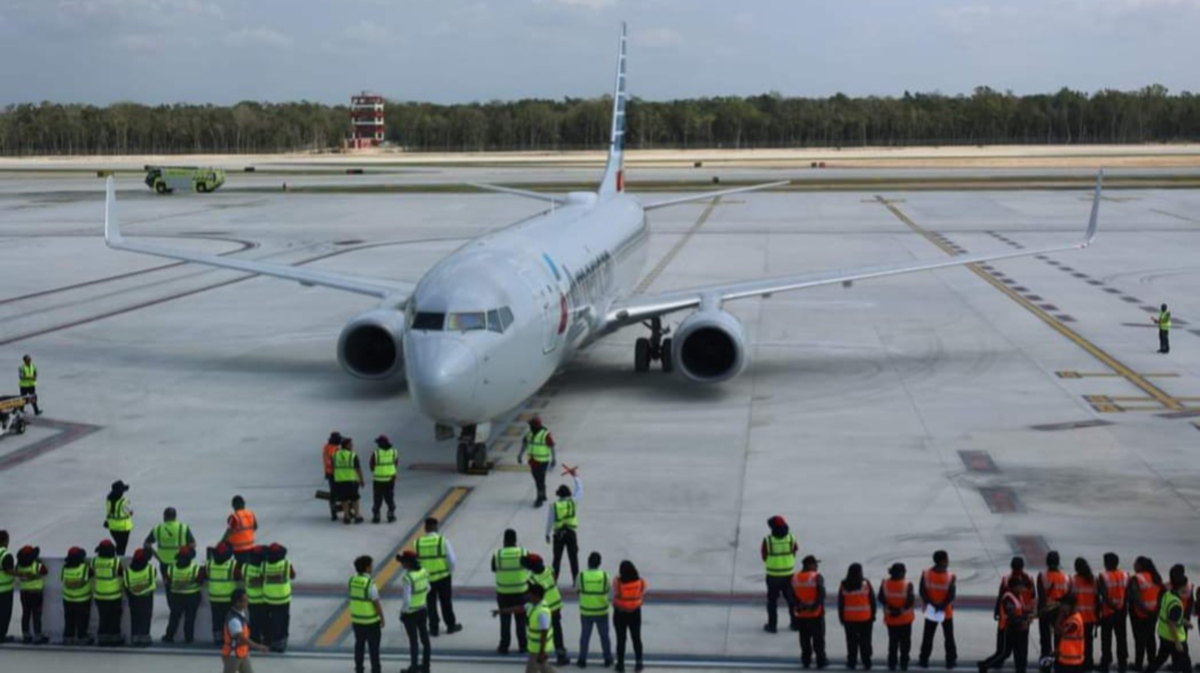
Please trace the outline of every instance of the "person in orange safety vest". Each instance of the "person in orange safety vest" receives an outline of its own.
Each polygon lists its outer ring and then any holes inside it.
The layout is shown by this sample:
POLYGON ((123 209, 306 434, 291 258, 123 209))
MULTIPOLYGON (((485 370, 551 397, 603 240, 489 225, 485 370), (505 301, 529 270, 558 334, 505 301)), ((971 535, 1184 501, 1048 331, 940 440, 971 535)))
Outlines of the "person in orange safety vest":
POLYGON ((894 563, 889 569, 889 577, 881 582, 878 598, 884 612, 884 623, 888 631, 888 671, 896 671, 898 666, 901 671, 908 671, 910 657, 912 628, 914 620, 915 590, 911 581, 906 579, 906 566, 901 563, 894 563))
POLYGON ((869 581, 864 578, 861 564, 854 563, 849 566, 846 577, 839 586, 838 603, 838 615, 845 632, 847 647, 847 667, 851 670, 855 669, 860 658, 865 671, 871 669, 873 624, 876 619, 877 605, 873 589, 869 581))

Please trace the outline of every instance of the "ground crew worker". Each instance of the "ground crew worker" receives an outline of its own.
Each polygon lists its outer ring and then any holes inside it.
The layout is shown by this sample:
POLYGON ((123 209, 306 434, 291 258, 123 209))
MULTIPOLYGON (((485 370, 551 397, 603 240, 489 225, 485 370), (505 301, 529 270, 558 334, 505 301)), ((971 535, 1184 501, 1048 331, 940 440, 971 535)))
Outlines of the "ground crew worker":
POLYGON ((529 452, 529 465, 536 489, 535 508, 542 506, 546 500, 546 473, 548 468, 556 466, 556 449, 554 440, 548 429, 543 424, 542 419, 537 415, 528 421, 529 429, 524 437, 521 449, 516 462, 521 463, 525 454, 529 452))
POLYGON ((795 607, 793 612, 799 633, 802 666, 807 669, 813 662, 814 653, 817 669, 824 669, 828 662, 825 649, 825 610, 826 590, 823 576, 818 572, 819 560, 809 554, 801 560, 801 570, 793 576, 791 584, 795 607))
POLYGON ((191 547, 183 547, 177 554, 175 564, 167 567, 167 594, 169 610, 169 619, 162 642, 173 643, 181 621, 183 625, 184 641, 189 644, 194 642, 195 618, 200 603, 202 586, 205 579, 205 569, 194 561, 195 553, 191 547))
POLYGON ((613 662, 608 621, 611 604, 611 581, 608 573, 600 569, 602 558, 598 552, 592 552, 588 559, 588 569, 581 574, 579 588, 579 607, 581 618, 581 631, 578 663, 578 668, 586 668, 591 635, 593 628, 598 631, 605 668, 612 666, 613 662))
POLYGON ((354 565, 356 574, 349 581, 349 602, 352 625, 355 639, 354 656, 356 673, 365 673, 364 660, 369 649, 372 673, 382 673, 380 650, 382 632, 385 622, 385 617, 378 589, 372 578, 373 568, 373 559, 369 556, 360 556, 355 560, 354 565))
POLYGON ((260 640, 274 652, 281 653, 286 651, 289 638, 292 583, 296 576, 295 568, 287 558, 287 548, 277 543, 273 543, 266 549, 266 557, 262 566, 263 597, 267 607, 267 624, 266 635, 260 640))
POLYGON ((429 627, 430 635, 435 637, 439 635, 439 605, 447 627, 447 634, 452 634, 462 630, 462 626, 457 620, 453 607, 452 577, 456 564, 456 558, 453 547, 447 539, 438 532, 439 526, 438 519, 431 517, 425 520, 425 534, 416 541, 415 550, 422 567, 429 574, 430 590, 428 605, 429 627))
POLYGON ((539 585, 543 588, 543 601, 551 613, 556 659, 556 666, 567 666, 570 662, 565 645, 565 635, 562 625, 562 597, 552 571, 546 567, 541 556, 536 554, 529 554, 525 560, 526 568, 530 571, 531 583, 539 585))
POLYGON ((997 650, 992 656, 978 663, 979 673, 985 673, 990 670, 999 670, 1011 654, 1016 673, 1025 673, 1028 659, 1029 622, 1035 616, 1027 608, 1027 604, 1021 597, 1021 592, 1029 590, 1027 576, 1022 574, 1011 576, 1000 599, 998 627, 999 637, 997 650))
POLYGON ((894 563, 889 569, 889 577, 881 582, 878 598, 884 613, 884 623, 888 630, 888 670, 894 671, 898 668, 907 672, 910 658, 912 627, 914 620, 915 591, 912 583, 906 579, 906 566, 901 563, 894 563))
POLYGON ((635 671, 639 672, 643 670, 643 648, 641 636, 642 615, 641 610, 647 586, 645 580, 640 577, 636 568, 631 561, 623 560, 620 565, 618 578, 614 580, 613 601, 614 609, 613 618, 616 635, 617 661, 614 671, 624 673, 625 648, 627 635, 631 641, 635 656, 635 671))
POLYGON ((363 522, 360 512, 360 489, 364 483, 359 459, 353 450, 353 443, 351 438, 345 437, 333 457, 335 496, 341 505, 343 514, 343 523, 349 525, 352 521, 357 524, 363 522))
MULTIPOLYGON (((497 650, 498 654, 507 654, 510 648, 513 613, 503 611, 524 605, 529 583, 529 573, 523 562, 528 553, 526 549, 517 545, 517 534, 513 529, 509 529, 504 532, 503 547, 495 552, 491 561, 491 569, 495 576, 495 583, 500 620, 500 641, 497 650)), ((516 636, 519 649, 525 651, 527 640, 524 620, 517 619, 516 624, 516 636)))
POLYGON ((550 643, 554 636, 553 621, 550 611, 544 600, 544 590, 540 584, 531 583, 528 590, 529 603, 492 610, 493 616, 507 617, 511 619, 515 616, 520 621, 526 623, 526 630, 529 635, 527 646, 524 650, 527 654, 526 673, 556 673, 556 669, 549 664, 549 653, 550 643))
POLYGON ((104 525, 115 544, 117 555, 124 556, 126 551, 129 538, 134 526, 133 519, 133 511, 130 507, 128 499, 124 494, 129 490, 129 486, 124 482, 119 480, 112 483, 110 491, 106 499, 106 517, 104 525))
POLYGON ((1059 615, 1057 649, 1057 654, 1054 667, 1055 673, 1082 673, 1085 655, 1084 638, 1084 627, 1082 618, 1075 609, 1074 598, 1069 594, 1064 596, 1060 604, 1059 615))
POLYGON ((1134 574, 1129 581, 1130 611, 1130 621, 1133 633, 1134 647, 1134 668, 1141 671, 1144 660, 1147 664, 1157 656, 1157 646, 1155 632, 1158 610, 1158 602, 1162 587, 1162 580, 1152 560, 1146 557, 1138 557, 1134 562, 1134 574))
POLYGON ((98 614, 97 644, 102 647, 114 647, 124 645, 125 639, 121 632, 123 607, 122 594, 122 579, 124 570, 111 540, 104 539, 95 550, 97 556, 92 559, 91 573, 93 584, 93 598, 98 614))
POLYGON ((223 541, 214 548, 209 548, 205 568, 207 597, 210 605, 214 644, 220 646, 223 641, 223 625, 231 604, 233 592, 237 587, 241 574, 237 563, 233 556, 232 546, 223 541))
POLYGON ((864 670, 870 670, 872 654, 872 636, 873 624, 876 618, 877 606, 873 589, 868 580, 864 578, 861 564, 854 563, 849 566, 847 574, 839 586, 838 603, 838 615, 845 632, 847 648, 847 666, 851 671, 857 668, 857 662, 861 659, 864 670))
POLYGON ((137 549, 134 553, 124 575, 124 582, 130 613, 130 644, 135 647, 147 647, 151 645, 150 627, 153 616, 154 594, 157 587, 157 570, 150 562, 150 555, 143 549, 137 549))
POLYGON ((324 475, 328 487, 331 521, 337 522, 339 508, 339 504, 335 496, 335 491, 333 475, 333 456, 339 447, 342 440, 341 434, 335 431, 331 433, 322 451, 324 475))
POLYGON ((269 632, 269 608, 265 599, 263 585, 263 567, 267 547, 259 545, 252 548, 246 556, 246 562, 237 561, 241 570, 247 597, 247 612, 250 622, 252 637, 259 641, 265 641, 265 637, 269 632))
POLYGON ((1118 673, 1126 673, 1128 656, 1126 617, 1128 608, 1127 591, 1130 578, 1127 573, 1119 568, 1119 557, 1113 552, 1104 553, 1103 559, 1105 570, 1097 579, 1097 593, 1100 606, 1101 658, 1099 669, 1101 673, 1108 673, 1113 662, 1113 641, 1115 635, 1116 645, 1116 660, 1118 673))
POLYGON ((384 435, 375 438, 376 448, 370 460, 370 467, 373 477, 373 513, 372 524, 379 524, 382 506, 386 502, 388 509, 388 523, 396 522, 396 509, 394 492, 398 467, 398 451, 392 447, 389 438, 384 435))
POLYGON ((763 628, 770 633, 777 633, 777 617, 778 597, 783 596, 787 604, 792 630, 797 630, 794 614, 796 609, 791 583, 798 546, 795 536, 791 533, 785 518, 777 515, 768 519, 770 534, 764 538, 760 546, 760 555, 764 563, 767 601, 767 621, 763 628))
POLYGON ((954 668, 957 660, 957 649, 954 636, 953 617, 953 604, 956 597, 956 577, 948 569, 949 558, 945 550, 937 550, 933 556, 934 566, 923 572, 920 583, 919 592, 926 609, 933 608, 933 619, 928 613, 925 618, 922 641, 918 663, 923 668, 928 668, 934 640, 938 626, 942 626, 947 668, 954 668))
POLYGON ((582 481, 575 471, 578 468, 568 470, 574 484, 573 489, 561 484, 556 491, 557 500, 552 508, 547 510, 546 531, 546 540, 549 544, 553 538, 553 569, 556 583, 560 573, 564 549, 567 553, 571 570, 572 586, 576 585, 578 574, 578 540, 577 536, 578 522, 577 505, 582 496, 582 481))
POLYGON ((79 547, 72 547, 67 553, 60 574, 64 617, 63 646, 90 645, 95 641, 89 636, 89 625, 92 601, 91 567, 87 560, 86 550, 79 547))
POLYGON ((1037 613, 1039 620, 1040 654, 1042 658, 1049 657, 1055 649, 1054 632, 1053 625, 1057 623, 1059 605, 1063 597, 1071 592, 1071 579, 1061 568, 1061 560, 1058 551, 1049 551, 1046 557, 1046 571, 1038 574, 1037 581, 1037 613))
POLYGON ((1172 318, 1168 307, 1165 303, 1161 305, 1158 315, 1151 319, 1159 327, 1159 349, 1157 352, 1161 354, 1167 354, 1170 350, 1169 336, 1172 325, 1172 318))
POLYGON ((250 661, 250 650, 255 649, 261 652, 269 651, 267 647, 251 639, 249 619, 246 612, 248 603, 244 590, 237 588, 232 596, 231 607, 223 626, 223 643, 222 654, 224 673, 254 673, 250 661))
POLYGON ((430 670, 431 648, 428 626, 428 617, 425 613, 429 590, 429 580, 427 572, 422 568, 414 551, 406 550, 396 557, 405 571, 400 578, 403 591, 400 618, 409 640, 410 668, 402 669, 401 673, 426 673, 430 670))
POLYGON ((24 644, 42 645, 49 642, 49 638, 42 633, 42 618, 44 602, 44 584, 48 570, 40 560, 40 548, 27 545, 18 550, 16 565, 17 576, 20 583, 20 597, 22 608, 21 626, 24 644))
POLYGON ((1080 557, 1075 560, 1075 573, 1071 580, 1072 584, 1071 594, 1076 598, 1076 608, 1084 623, 1085 632, 1084 636, 1085 648, 1085 669, 1089 671, 1094 669, 1093 641, 1096 625, 1099 619, 1099 600, 1096 579, 1087 561, 1080 557))
POLYGON ((41 415, 42 411, 39 406, 36 389, 38 378, 38 371, 36 366, 33 362, 30 355, 25 354, 18 370, 19 386, 19 392, 21 396, 28 397, 36 415, 41 415))
MULTIPOLYGON (((1025 614, 1036 615, 1038 608, 1037 595, 1034 588, 1035 584, 1034 578, 1025 571, 1025 562, 1022 556, 1014 556, 1010 562, 1010 573, 1001 578, 993 614, 994 620, 999 620, 1001 615, 1002 599, 1005 594, 1010 592, 1009 585, 1014 578, 1019 577, 1023 579, 1019 590, 1011 592, 1022 601, 1025 614)), ((1001 640, 1005 635, 1001 632, 997 632, 997 650, 1001 650, 1001 640)))
POLYGON ((221 540, 228 543, 232 546, 235 557, 239 565, 247 565, 255 545, 255 538, 258 527, 257 519, 253 511, 247 508, 244 498, 236 494, 230 502, 234 512, 227 518, 227 528, 221 540))
POLYGON ((11 641, 8 632, 10 627, 13 608, 13 599, 17 583, 16 578, 16 564, 14 556, 9 552, 8 547, 10 543, 8 530, 0 530, 0 645, 11 641))
MULTIPOLYGON (((143 546, 153 551, 160 564, 160 570, 165 577, 167 567, 173 564, 179 549, 184 546, 195 548, 195 540, 188 525, 177 520, 177 512, 172 506, 164 509, 163 522, 155 526, 143 542, 143 546)), ((221 621, 214 621, 214 628, 219 635, 221 621)))
POLYGON ((1190 601, 1190 589, 1183 565, 1175 565, 1169 570, 1170 582, 1168 589, 1162 592, 1157 617, 1157 634, 1160 641, 1156 658, 1149 665, 1145 673, 1156 673, 1169 657, 1172 662, 1172 670, 1176 673, 1190 673, 1192 669, 1187 643, 1187 632, 1190 622, 1184 602, 1185 598, 1190 601))

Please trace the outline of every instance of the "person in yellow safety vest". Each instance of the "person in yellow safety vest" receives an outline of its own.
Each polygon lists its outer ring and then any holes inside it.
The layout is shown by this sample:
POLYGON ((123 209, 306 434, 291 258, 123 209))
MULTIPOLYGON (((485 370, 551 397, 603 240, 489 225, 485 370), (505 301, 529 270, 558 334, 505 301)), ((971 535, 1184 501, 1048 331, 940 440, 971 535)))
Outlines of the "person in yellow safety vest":
POLYGON ((544 602, 551 613, 556 659, 556 666, 567 666, 570 661, 565 645, 565 635, 562 625, 562 609, 563 605, 561 593, 551 570, 546 567, 541 556, 537 554, 529 554, 525 560, 525 565, 530 570, 531 584, 540 585, 544 592, 544 602))
POLYGON ((379 524, 381 520, 381 507, 386 503, 388 510, 387 522, 392 523, 396 521, 395 488, 398 466, 398 450, 393 447, 388 437, 383 434, 375 439, 376 447, 370 459, 370 467, 373 478, 373 491, 372 524, 379 524))
POLYGON ((352 521, 357 524, 365 521, 360 514, 360 489, 364 484, 359 457, 354 453, 352 438, 344 437, 338 451, 333 454, 334 484, 336 492, 332 494, 343 507, 343 523, 349 525, 352 521))
MULTIPOLYGON (((526 549, 517 545, 517 535, 515 530, 508 529, 504 532, 503 547, 495 552, 491 560, 491 569, 495 576, 495 586, 500 618, 500 641, 497 650, 499 654, 508 654, 510 648, 512 627, 512 612, 503 612, 523 605, 529 585, 529 573, 523 562, 528 553, 526 549)), ((516 622, 516 637, 520 651, 524 651, 527 640, 524 621, 519 619, 516 622)))
POLYGON ((0 644, 11 641, 8 632, 10 627, 13 609, 13 601, 16 588, 16 564, 14 556, 9 551, 10 538, 7 530, 0 530, 0 644))
POLYGON ((239 564, 246 591, 248 607, 247 615, 249 619, 252 635, 256 640, 263 641, 268 630, 268 623, 269 611, 264 595, 263 574, 263 565, 266 554, 266 547, 262 545, 257 545, 250 550, 244 560, 238 559, 239 564))
POLYGON ((764 563, 767 601, 767 621, 763 628, 768 633, 777 633, 777 620, 778 598, 782 595, 787 604, 790 617, 791 631, 799 630, 795 615, 796 607, 791 584, 798 548, 797 540, 783 517, 777 515, 768 519, 770 534, 764 538, 760 546, 760 555, 764 563))
POLYGON ((529 429, 525 435, 517 459, 518 464, 522 463, 524 456, 528 451, 530 470, 535 483, 536 491, 535 508, 542 506, 546 500, 546 475, 548 468, 556 465, 556 448, 554 438, 543 424, 542 419, 536 415, 528 421, 529 429))
POLYGON ((529 635, 527 645, 523 650, 527 653, 526 673, 556 673, 556 669, 549 663, 550 644, 555 636, 552 613, 545 599, 545 591, 540 584, 533 583, 529 586, 527 603, 492 610, 492 616, 515 618, 526 625, 525 629, 529 635))
POLYGON ((40 547, 25 545, 17 552, 16 572, 20 585, 20 597, 22 608, 21 626, 24 644, 40 645, 48 643, 49 639, 42 631, 45 580, 48 570, 40 560, 40 547))
POLYGON ((461 631, 463 627, 457 620, 453 607, 453 595, 452 578, 456 563, 455 551, 450 541, 439 533, 439 520, 431 517, 425 520, 425 534, 415 542, 415 550, 422 567, 429 573, 430 585, 430 592, 428 608, 430 636, 439 636, 439 617, 444 618, 448 635, 461 631))
POLYGON ((578 573, 578 504, 582 497, 582 481, 573 469, 569 469, 574 485, 573 489, 561 484, 556 491, 557 499, 553 507, 548 509, 545 530, 547 544, 553 539, 553 566, 555 581, 559 579, 564 549, 567 553, 571 569, 572 586, 576 585, 578 573))
POLYGON ((221 542, 214 548, 209 548, 205 567, 207 596, 211 611, 212 632, 214 644, 219 645, 223 642, 223 625, 231 604, 233 592, 238 586, 242 574, 234 556, 232 547, 226 542, 221 542))
POLYGON ((160 571, 165 577, 167 567, 173 564, 179 549, 186 545, 195 548, 196 543, 189 526, 184 523, 177 521, 177 513, 174 507, 169 507, 164 510, 163 517, 163 522, 154 527, 144 541, 143 546, 154 553, 160 564, 160 571))
POLYGON ((30 355, 25 354, 18 370, 19 386, 19 391, 21 396, 30 398, 29 401, 33 408, 36 415, 41 415, 42 411, 39 406, 36 388, 38 380, 38 371, 36 366, 33 362, 30 355))
POLYGON ((106 539, 101 541, 95 550, 97 555, 92 561, 93 598, 99 617, 97 633, 97 644, 102 647, 115 647, 124 645, 125 639, 121 632, 123 608, 122 585, 123 567, 112 541, 106 539))
POLYGON ((106 516, 104 524, 115 544, 117 555, 124 556, 126 551, 130 535, 134 527, 133 518, 133 511, 125 494, 131 488, 124 482, 119 480, 112 483, 110 491, 106 498, 105 509, 106 516))
POLYGON ((157 588, 157 570, 151 562, 151 556, 143 549, 137 549, 134 553, 124 575, 124 585, 130 612, 130 644, 135 647, 147 647, 151 645, 150 627, 153 616, 154 594, 157 588))
POLYGON ((72 547, 67 553, 60 574, 64 616, 63 645, 67 646, 82 645, 91 645, 94 641, 89 634, 89 625, 92 602, 91 566, 88 562, 86 551, 79 547, 72 547))
POLYGON ((591 635, 593 628, 598 631, 605 669, 613 665, 613 658, 610 643, 609 618, 612 599, 611 579, 607 572, 600 569, 602 558, 598 552, 592 552, 588 558, 588 569, 581 574, 579 580, 579 607, 581 618, 581 631, 579 653, 577 664, 579 668, 586 668, 591 635))
POLYGON ((296 576, 295 568, 287 559, 287 548, 277 543, 273 543, 266 549, 266 557, 262 566, 263 596, 267 606, 267 628, 261 641, 274 652, 282 653, 286 651, 289 637, 292 582, 296 576))
POLYGON ((354 563, 356 574, 349 581, 349 604, 351 619, 355 640, 354 653, 356 673, 364 673, 365 650, 369 649, 372 673, 382 673, 380 653, 382 630, 385 624, 385 617, 378 589, 372 578, 373 570, 373 558, 365 555, 357 558, 354 563))
POLYGON ((1170 350, 1169 336, 1172 325, 1172 317, 1167 305, 1165 303, 1160 306, 1160 312, 1151 320, 1159 327, 1159 340, 1160 346, 1157 352, 1161 354, 1167 354, 1170 350))
POLYGON ((168 605, 170 612, 165 634, 161 640, 166 643, 173 643, 180 624, 182 622, 185 642, 189 644, 194 642, 195 619, 201 598, 202 585, 205 580, 205 569, 195 562, 195 551, 189 547, 179 549, 174 565, 168 566, 166 576, 168 605))
POLYGON ((404 569, 401 579, 403 593, 400 617, 408 638, 411 666, 400 673, 423 673, 429 671, 431 655, 428 625, 428 618, 425 613, 429 591, 429 575, 422 567, 415 552, 406 550, 395 557, 404 569))
POLYGON ((1163 592, 1159 601, 1156 633, 1159 639, 1158 655, 1151 661, 1145 673, 1157 673, 1169 657, 1172 662, 1172 670, 1178 673, 1191 673, 1192 667, 1187 642, 1190 621, 1185 603, 1191 600, 1189 583, 1183 566, 1178 564, 1169 569, 1169 584, 1163 592))

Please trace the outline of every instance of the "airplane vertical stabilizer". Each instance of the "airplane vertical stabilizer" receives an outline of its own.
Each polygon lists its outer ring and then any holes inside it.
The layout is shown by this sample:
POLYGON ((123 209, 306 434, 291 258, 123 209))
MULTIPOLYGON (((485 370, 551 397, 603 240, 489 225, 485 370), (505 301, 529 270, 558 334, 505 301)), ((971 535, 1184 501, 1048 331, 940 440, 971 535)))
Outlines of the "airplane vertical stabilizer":
POLYGON ((624 191, 624 183, 623 162, 627 96, 626 91, 626 27, 623 22, 619 43, 616 77, 613 98, 613 106, 612 125, 609 154, 605 173, 599 188, 599 195, 604 196, 624 191))

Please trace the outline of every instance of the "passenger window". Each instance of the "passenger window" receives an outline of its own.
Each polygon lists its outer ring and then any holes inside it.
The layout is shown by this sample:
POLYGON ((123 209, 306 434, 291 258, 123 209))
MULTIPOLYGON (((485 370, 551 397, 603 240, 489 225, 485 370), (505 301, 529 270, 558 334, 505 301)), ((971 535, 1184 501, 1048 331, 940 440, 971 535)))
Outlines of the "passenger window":
POLYGON ((445 321, 445 314, 439 313, 417 312, 413 322, 412 329, 417 330, 442 331, 445 321))
POLYGON ((487 318, 488 329, 493 332, 502 333, 504 330, 504 326, 500 318, 499 310, 488 311, 487 318))
POLYGON ((486 318, 484 313, 481 312, 477 313, 455 313, 449 314, 446 326, 446 331, 465 331, 482 330, 486 329, 486 318))
POLYGON ((509 307, 503 307, 499 310, 501 319, 503 322, 503 329, 506 330, 513 324, 514 320, 513 314, 509 307))

